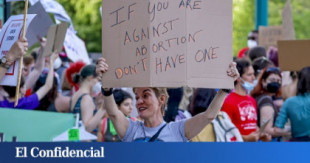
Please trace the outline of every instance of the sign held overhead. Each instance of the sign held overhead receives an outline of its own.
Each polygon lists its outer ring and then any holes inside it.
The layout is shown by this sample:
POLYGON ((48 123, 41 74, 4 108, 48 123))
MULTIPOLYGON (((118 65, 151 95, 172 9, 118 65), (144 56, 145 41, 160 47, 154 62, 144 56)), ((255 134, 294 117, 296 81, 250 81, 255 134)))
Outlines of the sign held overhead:
POLYGON ((102 43, 103 55, 106 59, 110 70, 103 75, 104 86, 109 87, 141 87, 145 86, 156 87, 177 87, 182 86, 216 88, 233 88, 233 80, 227 76, 226 71, 232 59, 232 4, 231 0, 214 1, 210 0, 201 1, 195 0, 191 1, 177 0, 151 0, 147 1, 143 0, 114 0, 116 1, 102 0, 102 43))

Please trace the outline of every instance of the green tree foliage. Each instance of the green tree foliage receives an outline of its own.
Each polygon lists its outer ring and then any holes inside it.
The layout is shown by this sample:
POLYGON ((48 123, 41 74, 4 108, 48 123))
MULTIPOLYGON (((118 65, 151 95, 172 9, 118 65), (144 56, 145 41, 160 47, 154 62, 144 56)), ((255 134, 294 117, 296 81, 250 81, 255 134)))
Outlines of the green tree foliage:
MULTIPOLYGON (((234 55, 237 55, 238 51, 242 48, 247 46, 247 34, 255 28, 255 0, 233 0, 233 49, 234 55)), ((296 39, 310 39, 310 0, 291 0, 293 19, 294 20, 296 39)), ((281 25, 282 23, 282 11, 285 5, 286 0, 268 0, 268 23, 270 26, 281 25)))
POLYGON ((74 27, 77 32, 77 34, 80 38, 84 40, 86 45, 89 52, 101 52, 101 18, 99 9, 101 5, 101 0, 56 0, 61 4, 62 4, 65 9, 71 18, 73 22, 74 27))
MULTIPOLYGON (((292 12, 294 23, 295 29, 296 39, 309 39, 310 37, 310 25, 309 27, 310 21, 310 1, 308 0, 291 0, 292 12)), ((282 10, 285 6, 286 0, 269 0, 269 25, 281 25, 282 23, 282 10)))
POLYGON ((255 21, 255 0, 233 0, 233 54, 236 56, 239 50, 247 46, 247 37, 248 33, 254 29, 255 21))

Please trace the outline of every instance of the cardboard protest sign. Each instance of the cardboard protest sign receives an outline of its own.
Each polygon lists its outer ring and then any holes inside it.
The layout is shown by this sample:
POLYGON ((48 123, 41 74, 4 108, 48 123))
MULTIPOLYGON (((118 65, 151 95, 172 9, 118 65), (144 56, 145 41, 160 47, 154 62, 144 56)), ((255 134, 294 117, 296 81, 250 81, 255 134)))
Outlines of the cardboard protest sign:
POLYGON ((90 64, 90 60, 86 49, 85 43, 79 37, 75 35, 74 31, 73 31, 70 29, 68 29, 66 35, 64 43, 64 45, 68 58, 74 62, 81 60, 87 64, 90 64))
POLYGON ((277 47, 277 41, 283 39, 283 27, 281 26, 270 26, 266 27, 260 26, 259 29, 259 42, 258 40, 259 45, 265 47, 266 49, 271 46, 277 47))
POLYGON ((278 50, 279 66, 282 71, 299 71, 303 68, 307 66, 310 66, 310 53, 309 55, 310 47, 310 40, 286 40, 284 41, 278 41, 278 50))
POLYGON ((163 1, 151 0, 147 1, 143 0, 118 0, 114 1, 102 0, 102 43, 103 55, 106 59, 109 66, 109 71, 103 75, 103 85, 107 87, 141 87, 145 86, 158 87, 177 87, 186 85, 192 87, 225 88, 233 88, 233 80, 226 75, 226 71, 230 62, 232 61, 232 1, 228 0, 219 1, 209 0, 201 1, 169 0, 163 1))
POLYGON ((28 11, 29 14, 37 14, 37 16, 35 17, 30 25, 26 34, 26 37, 28 41, 29 47, 30 47, 34 44, 39 41, 37 38, 39 36, 41 38, 47 35, 47 32, 50 26, 54 24, 50 17, 43 7, 40 1, 39 2, 29 8, 28 11))
POLYGON ((287 0, 286 4, 282 12, 282 18, 283 30, 284 38, 282 39, 287 40, 294 40, 296 39, 294 27, 294 24, 292 16, 292 12, 290 0, 287 0))
POLYGON ((51 26, 48 31, 46 46, 44 50, 44 56, 48 56, 52 54, 53 52, 57 52, 58 53, 62 51, 62 49, 64 41, 68 26, 68 23, 64 22, 63 23, 51 26))
MULTIPOLYGON (((24 15, 14 15, 16 16, 11 16, 4 25, 0 33, 0 59, 7 54, 11 47, 19 38, 22 34, 23 22, 24 15)), ((18 73, 19 65, 19 60, 16 60, 12 65, 7 71, 7 72, 0 82, 0 85, 16 86, 17 82, 18 73)), ((34 14, 28 14, 27 17, 26 29, 28 29, 28 27, 31 22, 36 15, 34 14)))
POLYGON ((12 137, 16 137, 18 142, 50 142, 54 140, 52 139, 67 130, 73 127, 75 124, 76 119, 74 114, 64 113, 60 113, 41 111, 31 111, 27 110, 15 109, 9 108, 11 109, 0 108, 0 131, 4 136, 4 141, 12 141, 12 137))

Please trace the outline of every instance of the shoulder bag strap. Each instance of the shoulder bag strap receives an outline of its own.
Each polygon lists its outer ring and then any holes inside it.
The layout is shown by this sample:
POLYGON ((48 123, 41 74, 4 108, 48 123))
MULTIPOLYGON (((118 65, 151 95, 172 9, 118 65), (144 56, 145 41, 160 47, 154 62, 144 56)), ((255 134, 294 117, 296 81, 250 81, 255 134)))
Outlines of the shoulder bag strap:
POLYGON ((154 142, 158 137, 162 130, 167 124, 167 123, 159 129, 156 134, 152 136, 148 142, 154 142))

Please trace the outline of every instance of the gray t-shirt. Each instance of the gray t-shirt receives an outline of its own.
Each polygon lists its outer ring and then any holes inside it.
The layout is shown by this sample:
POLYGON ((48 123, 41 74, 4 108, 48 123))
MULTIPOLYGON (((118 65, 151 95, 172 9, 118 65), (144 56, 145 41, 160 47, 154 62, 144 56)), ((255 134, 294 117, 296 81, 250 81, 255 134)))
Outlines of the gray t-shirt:
MULTIPOLYGON (((166 122, 162 122, 159 126, 153 128, 149 128, 144 126, 143 122, 139 121, 133 121, 129 118, 129 126, 123 139, 121 140, 124 142, 145 142, 149 140, 152 136, 156 134, 159 129, 164 125, 166 124, 166 122)), ((171 122, 169 123, 163 128, 158 137, 155 141, 164 142, 186 142, 190 141, 185 137, 184 125, 186 120, 182 120, 182 121, 175 122, 171 122)))

